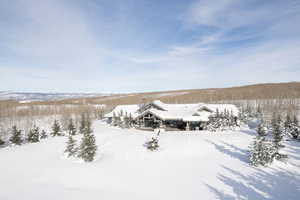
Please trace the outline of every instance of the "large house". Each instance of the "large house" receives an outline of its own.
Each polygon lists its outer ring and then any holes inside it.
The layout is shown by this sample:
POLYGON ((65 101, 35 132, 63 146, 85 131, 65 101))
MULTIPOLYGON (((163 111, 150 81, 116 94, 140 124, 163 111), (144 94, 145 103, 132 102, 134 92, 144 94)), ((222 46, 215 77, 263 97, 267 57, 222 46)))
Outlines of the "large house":
POLYGON ((157 100, 154 101, 146 104, 140 105, 120 105, 116 107, 109 113, 105 115, 105 116, 110 124, 115 118, 117 118, 122 121, 125 116, 129 117, 133 120, 135 127, 143 128, 147 128, 151 129, 160 127, 169 130, 201 130, 208 122, 209 124, 210 117, 214 116, 218 112, 220 113, 225 112, 229 113, 237 119, 239 111, 235 105, 229 104, 206 104, 202 103, 192 104, 167 104, 157 100))

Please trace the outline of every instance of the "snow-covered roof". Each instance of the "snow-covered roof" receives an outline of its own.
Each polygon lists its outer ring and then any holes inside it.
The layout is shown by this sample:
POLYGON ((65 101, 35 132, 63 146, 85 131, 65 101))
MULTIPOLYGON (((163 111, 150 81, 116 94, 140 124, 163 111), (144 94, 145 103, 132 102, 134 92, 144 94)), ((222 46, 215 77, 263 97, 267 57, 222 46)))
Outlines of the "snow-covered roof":
POLYGON ((232 112, 234 116, 238 116, 238 109, 235 105, 227 104, 206 104, 202 103, 192 104, 167 104, 162 102, 158 100, 157 100, 150 103, 155 105, 158 107, 162 108, 164 110, 159 110, 152 107, 152 108, 145 110, 141 113, 140 112, 139 116, 143 116, 145 114, 150 112, 163 120, 180 120, 193 122, 194 121, 209 121, 209 116, 216 112, 218 110, 223 113, 226 109, 228 112, 232 112))
POLYGON ((113 117, 114 113, 115 113, 116 116, 118 116, 122 114, 122 112, 124 116, 127 112, 127 115, 131 115, 134 119, 137 115, 138 117, 137 109, 138 111, 139 107, 138 105, 119 105, 117 106, 109 113, 104 116, 107 117, 113 117))
POLYGON ((157 106, 162 108, 167 111, 174 111, 181 112, 185 110, 185 111, 190 110, 192 110, 194 112, 202 105, 203 105, 202 103, 192 104, 167 104, 162 102, 158 100, 156 100, 151 103, 157 105, 157 106))
POLYGON ((238 116, 239 111, 235 105, 227 104, 206 104, 202 103, 190 104, 167 104, 157 100, 154 101, 143 106, 143 107, 148 109, 143 109, 137 105, 120 105, 116 107, 113 111, 105 115, 105 117, 113 117, 113 112, 118 116, 121 112, 131 114, 133 118, 140 117, 148 113, 151 113, 159 118, 163 120, 180 120, 193 122, 194 121, 208 121, 210 116, 218 110, 219 112, 223 112, 226 110, 233 113, 234 116, 238 116), (155 106, 148 106, 153 105, 155 106))
POLYGON ((200 111, 207 109, 211 110, 213 112, 217 112, 217 109, 221 114, 221 112, 225 112, 226 111, 230 113, 232 112, 233 115, 237 117, 239 113, 239 111, 237 107, 235 105, 231 104, 204 104, 199 108, 199 112, 200 111))

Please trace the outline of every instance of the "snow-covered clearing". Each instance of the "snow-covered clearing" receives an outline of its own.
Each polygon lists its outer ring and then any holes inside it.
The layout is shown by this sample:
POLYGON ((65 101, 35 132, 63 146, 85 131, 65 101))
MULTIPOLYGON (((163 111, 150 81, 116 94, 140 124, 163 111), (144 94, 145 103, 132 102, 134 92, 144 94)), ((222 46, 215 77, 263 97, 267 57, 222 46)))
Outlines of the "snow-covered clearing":
POLYGON ((216 199, 251 199, 260 200, 269 199, 286 200, 299 199, 300 193, 300 143, 292 141, 286 142, 285 152, 290 156, 288 163, 277 162, 268 168, 256 168, 249 166, 247 149, 253 137, 253 132, 247 129, 236 132, 217 133, 201 132, 169 132, 161 133, 159 142, 160 148, 158 152, 149 152, 143 145, 147 138, 151 138, 153 133, 140 131, 132 129, 121 129, 107 126, 98 121, 94 123, 94 132, 97 138, 98 150, 96 161, 89 163, 82 163, 62 157, 67 137, 50 138, 36 144, 28 144, 18 147, 9 147, 0 149, 0 200, 15 200, 66 199, 70 200, 83 199, 103 199, 107 200, 116 199, 140 200, 145 199, 167 200, 216 199))

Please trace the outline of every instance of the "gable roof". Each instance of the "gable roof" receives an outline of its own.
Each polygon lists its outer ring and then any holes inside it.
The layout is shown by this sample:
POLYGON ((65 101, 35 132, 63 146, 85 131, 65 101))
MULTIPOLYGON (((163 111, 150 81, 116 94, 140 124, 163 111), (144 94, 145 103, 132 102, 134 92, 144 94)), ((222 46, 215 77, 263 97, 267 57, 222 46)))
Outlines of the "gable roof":
POLYGON ((231 104, 205 104, 201 106, 198 110, 198 111, 209 110, 214 113, 218 111, 217 110, 221 113, 222 112, 228 111, 230 113, 232 112, 233 115, 237 117, 239 113, 239 112, 238 108, 235 105, 231 104))
POLYGON ((110 113, 105 114, 105 117, 113 117, 114 113, 115 113, 116 116, 119 116, 122 112, 123 114, 124 116, 126 112, 128 116, 129 115, 131 115, 134 119, 137 115, 138 117, 137 109, 138 111, 139 107, 138 105, 120 105, 116 106, 110 113))
POLYGON ((145 114, 150 112, 154 115, 163 120, 174 120, 191 121, 189 122, 196 121, 209 121, 209 117, 217 111, 222 112, 226 110, 233 113, 234 116, 238 116, 239 110, 235 105, 229 104, 206 104, 202 103, 190 104, 167 104, 162 102, 158 100, 153 101, 153 102, 146 104, 141 107, 138 105, 121 105, 117 106, 114 110, 104 116, 107 117, 113 117, 114 112, 118 117, 122 111, 124 116, 125 113, 130 114, 134 118, 141 117, 145 114))

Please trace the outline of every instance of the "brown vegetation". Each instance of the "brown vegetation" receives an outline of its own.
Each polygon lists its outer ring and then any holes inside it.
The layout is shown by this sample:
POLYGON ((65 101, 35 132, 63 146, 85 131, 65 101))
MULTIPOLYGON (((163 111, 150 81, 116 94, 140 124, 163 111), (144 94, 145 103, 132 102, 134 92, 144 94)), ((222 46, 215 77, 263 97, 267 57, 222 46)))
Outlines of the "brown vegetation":
POLYGON ((250 106, 255 107, 260 105, 264 112, 269 114, 275 110, 283 113, 290 112, 298 113, 299 109, 300 93, 300 82, 291 82, 289 83, 259 84, 246 86, 226 88, 195 89, 191 90, 166 91, 160 92, 141 93, 121 94, 117 94, 109 96, 94 97, 62 100, 56 101, 46 101, 23 103, 11 100, 4 101, 0 101, 0 125, 10 126, 17 123, 20 119, 27 121, 28 127, 32 126, 33 119, 45 116, 59 116, 62 121, 66 121, 71 116, 76 119, 81 113, 86 112, 90 113, 92 119, 101 118, 102 114, 110 110, 115 106, 121 104, 139 104, 151 101, 151 100, 158 99, 167 103, 196 103, 200 102, 213 103, 233 103, 239 106, 250 106), (105 109, 99 105, 106 105, 105 109))

